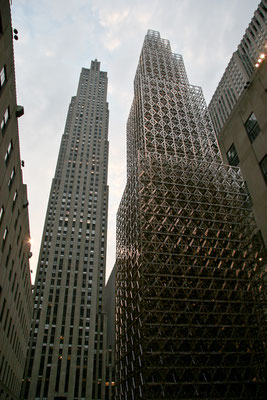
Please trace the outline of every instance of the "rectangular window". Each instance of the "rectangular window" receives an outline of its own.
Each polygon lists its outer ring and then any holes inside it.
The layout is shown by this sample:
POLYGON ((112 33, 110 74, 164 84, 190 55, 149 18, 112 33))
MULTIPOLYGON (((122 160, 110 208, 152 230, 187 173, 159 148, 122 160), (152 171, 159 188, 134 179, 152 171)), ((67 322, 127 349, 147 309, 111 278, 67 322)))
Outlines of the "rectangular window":
POLYGON ((9 109, 8 106, 5 112, 1 121, 1 128, 2 132, 3 132, 7 124, 8 120, 10 116, 9 111, 9 109))
POLYGON ((6 70, 5 66, 3 66, 0 72, 0 89, 2 88, 6 80, 6 70))
POLYGON ((244 181, 244 186, 245 184, 246 191, 248 195, 248 198, 251 205, 252 205, 252 201, 251 196, 249 191, 248 186, 246 181, 244 181))
POLYGON ((235 166, 237 166, 239 164, 239 160, 236 149, 234 145, 235 144, 232 144, 227 152, 227 157, 230 165, 235 166))
POLYGON ((248 134, 249 138, 251 142, 252 143, 258 135, 260 131, 260 128, 255 116, 254 113, 251 113, 251 114, 245 123, 245 128, 248 134))
POLYGON ((264 178, 266 183, 267 183, 267 154, 266 154, 259 164, 264 178))

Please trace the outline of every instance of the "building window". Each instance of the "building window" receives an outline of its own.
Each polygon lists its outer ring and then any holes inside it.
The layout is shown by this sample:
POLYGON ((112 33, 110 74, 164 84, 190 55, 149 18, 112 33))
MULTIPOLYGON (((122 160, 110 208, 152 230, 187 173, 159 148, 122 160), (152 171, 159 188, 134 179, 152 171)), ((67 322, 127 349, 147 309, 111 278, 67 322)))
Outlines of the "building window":
POLYGON ((2 88, 6 80, 6 70, 5 66, 3 66, 0 72, 0 89, 2 88))
POLYGON ((252 143, 258 135, 260 131, 260 128, 255 116, 254 113, 251 113, 251 114, 245 123, 245 128, 248 134, 249 138, 251 142, 252 143))
POLYGON ((227 157, 230 165, 235 166, 237 166, 239 164, 239 160, 236 149, 233 143, 227 152, 227 157))
POLYGON ((8 120, 10 116, 9 111, 9 109, 8 106, 5 112, 1 121, 1 128, 2 132, 3 132, 7 124, 8 120))
POLYGON ((259 164, 264 178, 266 183, 267 183, 267 154, 266 154, 259 164))

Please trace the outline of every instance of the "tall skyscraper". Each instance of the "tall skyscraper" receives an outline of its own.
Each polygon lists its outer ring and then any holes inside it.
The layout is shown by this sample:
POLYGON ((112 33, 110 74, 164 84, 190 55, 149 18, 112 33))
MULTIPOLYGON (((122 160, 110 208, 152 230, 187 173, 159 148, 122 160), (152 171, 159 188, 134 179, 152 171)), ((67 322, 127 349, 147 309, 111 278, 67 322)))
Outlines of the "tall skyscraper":
POLYGON ((260 272, 263 261, 260 252, 262 246, 252 215, 248 195, 238 168, 223 165, 207 108, 200 88, 189 85, 181 55, 171 53, 169 41, 162 39, 157 31, 147 31, 134 82, 134 97, 127 125, 127 183, 117 214, 116 307, 116 400, 165 399, 264 399, 264 384, 264 325, 262 308, 263 284, 260 272))
POLYGON ((106 237, 107 225, 108 191, 107 180, 108 152, 108 130, 107 73, 100 71, 100 63, 96 60, 91 62, 91 69, 82 68, 77 95, 71 99, 54 178, 52 184, 43 234, 34 293, 34 314, 22 395, 22 399, 64 399, 73 400, 105 398, 100 393, 104 387, 104 365, 102 361, 104 320, 102 313, 102 298, 105 279, 106 237))
POLYGON ((30 238, 28 214, 27 186, 23 184, 19 144, 18 125, 17 118, 23 115, 23 107, 17 105, 15 81, 13 46, 13 32, 11 23, 10 4, 8 0, 1 0, 0 5, 0 399, 19 399, 21 381, 26 358, 27 344, 31 321, 32 307, 32 301, 31 282, 29 265, 30 249, 30 238))

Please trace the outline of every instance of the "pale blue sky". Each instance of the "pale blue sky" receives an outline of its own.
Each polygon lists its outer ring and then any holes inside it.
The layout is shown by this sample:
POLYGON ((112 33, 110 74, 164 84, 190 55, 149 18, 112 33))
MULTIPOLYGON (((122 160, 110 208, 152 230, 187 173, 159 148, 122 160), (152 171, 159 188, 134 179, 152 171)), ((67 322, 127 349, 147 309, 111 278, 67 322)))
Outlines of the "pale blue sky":
POLYGON ((230 59, 231 55, 236 49, 258 5, 259 0, 37 0, 13 0, 12 5, 13 27, 19 30, 19 41, 14 41, 18 103, 25 107, 25 115, 19 119, 21 155, 26 164, 23 170, 24 180, 28 187, 29 207, 33 257, 31 261, 31 269, 36 270, 40 243, 50 187, 55 168, 61 138, 64 128, 66 115, 70 99, 76 92, 81 67, 90 67, 90 60, 97 58, 101 63, 101 69, 108 72, 109 82, 108 98, 110 111, 109 139, 110 143, 109 179, 110 195, 107 276, 113 267, 115 258, 115 221, 116 213, 125 183, 126 165, 125 155, 126 141, 125 126, 133 94, 133 80, 144 37, 148 29, 160 31, 162 37, 170 40, 173 52, 183 55, 190 83, 201 86, 208 103, 230 59))

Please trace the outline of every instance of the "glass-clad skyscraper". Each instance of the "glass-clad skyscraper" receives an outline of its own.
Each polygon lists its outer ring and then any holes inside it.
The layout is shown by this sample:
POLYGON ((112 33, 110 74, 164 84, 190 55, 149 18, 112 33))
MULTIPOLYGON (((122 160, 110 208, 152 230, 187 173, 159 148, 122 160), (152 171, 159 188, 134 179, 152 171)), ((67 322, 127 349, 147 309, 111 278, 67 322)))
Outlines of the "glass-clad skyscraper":
POLYGON ((127 183, 117 214, 116 307, 116 400, 161 399, 264 399, 264 394, 264 325, 262 307, 263 286, 261 272, 262 258, 261 253, 262 243, 258 237, 247 192, 238 168, 223 165, 207 108, 200 88, 189 84, 181 55, 171 53, 169 41, 162 39, 158 32, 148 30, 141 53, 134 82, 134 95, 127 126, 127 183))
POLYGON ((22 399, 98 399, 105 398, 101 394, 104 385, 103 340, 104 321, 102 311, 102 298, 105 279, 105 267, 108 197, 107 175, 108 159, 108 130, 107 73, 100 70, 100 63, 96 60, 91 62, 91 69, 82 68, 76 97, 71 99, 54 178, 52 183, 40 252, 34 295, 34 313, 22 394, 22 399))

